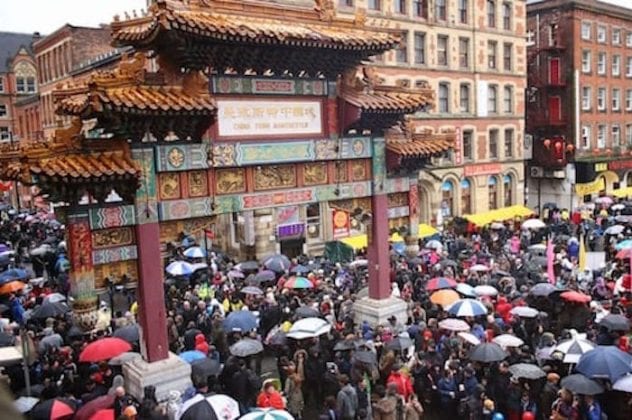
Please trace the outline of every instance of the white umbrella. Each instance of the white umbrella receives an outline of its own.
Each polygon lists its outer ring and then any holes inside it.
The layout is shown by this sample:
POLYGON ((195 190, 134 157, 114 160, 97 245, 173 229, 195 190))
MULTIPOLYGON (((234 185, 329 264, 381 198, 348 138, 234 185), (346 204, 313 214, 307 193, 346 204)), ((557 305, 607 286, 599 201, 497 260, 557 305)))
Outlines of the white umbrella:
POLYGON ((430 241, 426 243, 424 247, 428 249, 441 249, 443 248, 443 244, 440 241, 436 240, 430 240, 430 241))
POLYGON ((294 420, 294 418, 291 414, 286 411, 282 410, 270 409, 261 409, 257 408, 246 414, 239 419, 242 420, 294 420))
POLYGON ((461 294, 465 296, 472 297, 476 297, 476 293, 473 287, 466 283, 459 283, 458 285, 457 283, 456 291, 461 294))
POLYGON ((545 251, 546 249, 546 245, 544 244, 535 244, 530 246, 527 248, 531 251, 545 251))
POLYGON ((471 333, 462 331, 457 333, 458 336, 463 339, 467 342, 471 344, 476 345, 480 344, 480 339, 471 333))
POLYGON ((491 228, 497 230, 502 230, 506 228, 504 224, 498 222, 494 222, 491 224, 491 228))
POLYGON ((30 251, 30 255, 35 256, 39 256, 44 255, 48 253, 52 253, 53 249, 51 245, 47 244, 43 244, 35 248, 30 251))
POLYGON ((632 393, 632 374, 627 374, 629 375, 624 376, 616 381, 613 385, 612 387, 615 391, 616 390, 628 393, 632 393))
POLYGON ((217 394, 206 398, 208 402, 220 419, 225 420, 234 420, 239 418, 240 414, 239 405, 237 401, 230 397, 226 395, 221 394, 217 394))
POLYGON ((462 331, 462 332, 470 330, 470 326, 464 321, 459 319, 452 318, 448 318, 443 320, 438 323, 440 329, 444 329, 450 331, 462 331))
POLYGON ((331 324, 321 318, 310 317, 299 320, 293 324, 288 333, 287 337, 300 340, 308 338, 313 338, 328 333, 331 329, 331 324))
POLYGON ((206 251, 202 249, 202 248, 198 246, 194 246, 189 248, 184 251, 184 256, 188 258, 202 258, 206 257, 206 251))
POLYGON ((540 313, 537 309, 526 306, 519 306, 511 309, 510 313, 513 315, 518 316, 524 318, 534 318, 540 313))
POLYGON ((585 334, 581 334, 573 333, 573 338, 561 342, 556 346, 554 351, 564 353, 564 358, 562 362, 574 364, 578 363, 581 356, 585 353, 595 348, 595 344, 587 340, 585 334))
POLYGON ((618 235, 624 231, 625 227, 621 225, 614 225, 609 227, 605 230, 605 234, 612 235, 618 235))
POLYGON ((616 204, 612 206, 611 205, 611 209, 615 211, 623 210, 625 207, 625 205, 623 204, 616 204))
POLYGON ((508 334, 503 334, 493 338, 492 341, 504 348, 511 347, 519 347, 525 344, 523 340, 515 336, 508 334))
POLYGON ((607 205, 613 203, 613 199, 612 198, 607 196, 602 196, 604 197, 597 197, 599 198, 595 199, 595 203, 600 204, 605 204, 607 205))
POLYGON ((486 266, 482 264, 476 264, 469 268, 470 271, 479 272, 484 272, 489 271, 489 268, 486 266))
POLYGON ((183 261, 175 261, 168 265, 165 270, 171 275, 176 276, 184 276, 192 274, 194 270, 193 269, 192 265, 187 262, 183 261))
POLYGON ((479 285, 474 288, 475 293, 479 296, 495 296, 498 294, 498 290, 492 286, 488 285, 479 285))
POLYGON ((24 397, 24 396, 19 398, 13 402, 14 406, 19 412, 24 414, 29 412, 39 401, 39 399, 34 397, 24 397))
POLYGON ((367 266, 368 264, 368 260, 366 259, 357 259, 350 263, 349 262, 349 267, 354 268, 362 266, 367 266))
POLYGON ((524 229, 538 229, 543 228, 547 225, 544 222, 539 219, 529 219, 525 221, 524 221, 521 226, 524 229))
POLYGON ((63 295, 59 293, 53 293, 48 295, 44 297, 44 302, 49 302, 53 303, 64 302, 68 299, 63 295))

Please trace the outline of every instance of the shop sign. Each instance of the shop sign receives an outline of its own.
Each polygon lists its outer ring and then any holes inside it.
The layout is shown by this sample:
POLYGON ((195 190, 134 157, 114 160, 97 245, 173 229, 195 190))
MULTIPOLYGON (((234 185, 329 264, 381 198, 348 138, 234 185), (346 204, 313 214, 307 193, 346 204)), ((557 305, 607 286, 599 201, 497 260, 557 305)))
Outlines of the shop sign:
POLYGON ((613 171, 625 169, 632 169, 632 160, 626 160, 622 161, 613 161, 608 163, 608 169, 613 171))
POLYGON ((267 194, 262 194, 243 196, 243 209, 249 209, 258 208, 299 203, 304 203, 313 201, 314 197, 314 193, 313 189, 303 189, 305 190, 285 191, 267 194))
POLYGON ((595 168, 595 172, 603 172, 608 170, 608 163, 606 162, 602 162, 600 163, 595 163, 594 168, 595 168))
POLYGON ((409 216, 409 212, 410 210, 408 206, 400 206, 398 207, 393 207, 388 209, 388 218, 391 219, 409 216))
POLYGON ((322 103, 318 100, 263 100, 259 99, 237 100, 227 100, 221 99, 217 101, 218 115, 218 133, 220 137, 237 137, 290 136, 321 135, 323 130, 322 123, 322 103))
POLYGON ((305 223, 295 223, 291 224, 281 225, 277 227, 277 235, 279 239, 283 239, 294 238, 302 237, 304 235, 305 227, 305 223))
POLYGON ((333 238, 336 239, 346 237, 350 235, 350 217, 348 212, 342 210, 338 210, 334 209, 332 212, 333 230, 333 238))
POLYGON ((576 184, 575 187, 576 194, 579 196, 591 195, 592 194, 597 193, 605 189, 605 181, 601 176, 599 178, 593 181, 588 183, 576 184))
POLYGON ((464 167, 464 176, 489 175, 493 175, 497 174, 501 172, 502 168, 501 164, 497 163, 488 163, 490 164, 469 165, 464 167))
POLYGON ((287 206, 285 207, 281 207, 276 209, 277 222, 277 226, 297 224, 299 221, 299 206, 287 206))

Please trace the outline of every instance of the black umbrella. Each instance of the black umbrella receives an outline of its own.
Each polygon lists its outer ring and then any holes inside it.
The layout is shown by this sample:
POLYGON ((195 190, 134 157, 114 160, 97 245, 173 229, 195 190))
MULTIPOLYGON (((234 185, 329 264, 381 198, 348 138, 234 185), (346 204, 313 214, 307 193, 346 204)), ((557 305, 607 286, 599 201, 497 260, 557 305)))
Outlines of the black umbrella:
POLYGON ((36 319, 41 319, 52 318, 63 315, 70 311, 70 308, 66 304, 59 302, 45 302, 37 308, 31 312, 31 318, 36 319))
POLYGON ((255 280, 259 283, 270 282, 276 280, 276 275, 277 274, 272 271, 268 270, 262 270, 254 276, 254 280, 255 280))
POLYGON ((377 363, 377 359, 376 354, 370 351, 362 350, 360 351, 356 351, 353 355, 353 359, 360 362, 365 364, 376 365, 377 363))
POLYGON ((354 340, 343 340, 336 343, 333 349, 335 351, 347 351, 355 349, 356 347, 354 340))
POLYGON ((295 312, 295 313, 298 318, 302 318, 319 317, 321 316, 321 314, 317 309, 307 306, 302 306, 298 308, 297 308, 295 312))
POLYGON ((59 419, 59 420, 72 418, 76 409, 76 405, 71 401, 66 399, 57 398, 48 400, 39 403, 33 407, 28 418, 35 420, 42 420, 59 419))
POLYGON ((207 378, 210 376, 216 376, 220 374, 222 370, 221 365, 217 360, 207 358, 196 360, 197 361, 192 362, 191 367, 193 376, 197 376, 207 378))
POLYGON ((507 353, 502 349, 500 345, 491 342, 489 343, 483 343, 478 345, 472 349, 469 356, 470 360, 484 363, 488 363, 502 361, 507 357, 507 353))
POLYGON ((604 392, 604 388, 597 382, 581 374, 573 374, 563 378, 561 382, 561 386, 575 393, 583 395, 593 395, 600 394, 604 392))
POLYGON ((67 337, 72 338, 81 338, 85 334, 78 326, 74 325, 68 330, 67 337))
POLYGON ((308 267, 301 265, 297 265, 293 267, 292 267, 290 271, 291 273, 302 274, 300 275, 308 273, 311 271, 308 267))
POLYGON ((537 283, 528 293, 534 296, 548 296, 556 290, 555 286, 549 283, 537 283))
POLYGON ((140 338, 140 334, 139 329, 137 324, 128 325, 120 328, 114 331, 113 336, 120 338, 132 344, 138 342, 140 338))
POLYGON ((390 341, 386 344, 386 348, 389 349, 395 350, 402 351, 409 348, 409 347, 413 346, 413 343, 411 339, 407 337, 399 336, 390 341))
POLYGON ((258 269, 260 264, 256 261, 246 261, 239 264, 238 265, 238 266, 241 271, 254 271, 258 269))
POLYGON ((604 327, 611 331, 628 331, 630 328, 630 322, 625 316, 617 314, 610 314, 601 319, 599 324, 604 327))
POLYGON ((522 378, 531 380, 535 380, 546 376, 546 373, 538 366, 533 364, 523 363, 519 363, 509 367, 509 370, 512 375, 517 378, 522 378))
POLYGON ((440 265, 444 267, 454 267, 452 268, 458 267, 458 263, 456 261, 449 259, 444 259, 440 261, 440 265))
POLYGON ((182 405, 181 410, 180 420, 196 420, 200 419, 213 420, 218 420, 218 417, 215 411, 211 406, 207 399, 201 394, 198 394, 187 401, 182 405))

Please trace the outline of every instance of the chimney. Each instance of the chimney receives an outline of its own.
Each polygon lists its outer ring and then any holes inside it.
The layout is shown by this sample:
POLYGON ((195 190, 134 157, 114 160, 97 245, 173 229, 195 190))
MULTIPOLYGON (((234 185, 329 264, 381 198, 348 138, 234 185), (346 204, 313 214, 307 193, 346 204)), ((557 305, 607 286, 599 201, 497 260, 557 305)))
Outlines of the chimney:
POLYGON ((32 42, 34 43, 40 40, 42 37, 40 33, 40 32, 37 31, 33 33, 32 38, 32 42))

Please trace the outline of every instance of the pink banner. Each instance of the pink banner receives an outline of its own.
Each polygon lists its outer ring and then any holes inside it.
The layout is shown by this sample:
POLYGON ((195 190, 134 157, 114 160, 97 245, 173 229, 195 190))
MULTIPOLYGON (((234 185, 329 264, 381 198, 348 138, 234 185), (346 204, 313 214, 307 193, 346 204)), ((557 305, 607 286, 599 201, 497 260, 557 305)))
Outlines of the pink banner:
POLYGON ((547 259, 547 276, 551 284, 555 285, 556 281, 554 267, 554 262, 555 256, 553 244, 550 238, 547 241, 546 257, 547 259))

